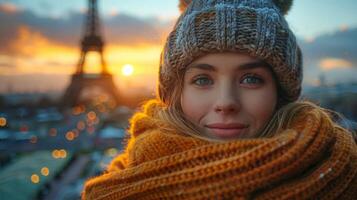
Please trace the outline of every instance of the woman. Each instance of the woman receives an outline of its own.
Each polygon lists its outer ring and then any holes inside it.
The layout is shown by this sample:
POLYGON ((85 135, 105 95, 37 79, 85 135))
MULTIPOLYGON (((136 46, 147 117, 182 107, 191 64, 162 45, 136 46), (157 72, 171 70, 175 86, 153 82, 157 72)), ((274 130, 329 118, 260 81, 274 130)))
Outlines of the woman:
POLYGON ((265 0, 180 0, 180 8, 182 13, 168 38, 162 54, 159 75, 158 98, 147 102, 142 112, 136 113, 131 120, 130 137, 125 152, 113 160, 105 174, 87 181, 82 198, 87 199, 293 199, 357 199, 357 148, 351 133, 332 122, 329 112, 311 103, 298 101, 301 89, 302 73, 302 56, 295 38, 283 16, 290 8, 293 1, 265 0))

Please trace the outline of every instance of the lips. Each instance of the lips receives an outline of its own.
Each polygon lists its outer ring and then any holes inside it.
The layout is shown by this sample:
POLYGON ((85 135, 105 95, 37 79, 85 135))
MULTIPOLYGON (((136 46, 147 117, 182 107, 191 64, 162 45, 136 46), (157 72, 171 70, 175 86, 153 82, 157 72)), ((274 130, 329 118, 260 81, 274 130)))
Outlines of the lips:
POLYGON ((241 137, 243 132, 249 127, 247 124, 235 123, 214 123, 210 124, 207 124, 205 127, 209 129, 213 134, 220 138, 226 139, 233 138, 237 138, 241 137))

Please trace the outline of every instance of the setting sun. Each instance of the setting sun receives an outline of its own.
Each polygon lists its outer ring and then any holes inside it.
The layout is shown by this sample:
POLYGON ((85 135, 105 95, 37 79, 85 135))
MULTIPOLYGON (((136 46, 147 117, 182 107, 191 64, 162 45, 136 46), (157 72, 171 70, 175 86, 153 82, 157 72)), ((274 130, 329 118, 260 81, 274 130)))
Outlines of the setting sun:
POLYGON ((123 66, 122 69, 122 74, 125 76, 129 76, 133 74, 134 69, 132 65, 128 64, 127 64, 123 66))

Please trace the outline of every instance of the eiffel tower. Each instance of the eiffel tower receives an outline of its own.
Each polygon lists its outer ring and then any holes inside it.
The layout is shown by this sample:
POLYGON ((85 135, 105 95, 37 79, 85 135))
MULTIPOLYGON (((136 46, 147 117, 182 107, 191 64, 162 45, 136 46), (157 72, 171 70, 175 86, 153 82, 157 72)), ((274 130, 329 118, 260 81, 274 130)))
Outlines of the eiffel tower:
POLYGON ((103 56, 104 42, 102 39, 100 32, 100 23, 98 13, 97 0, 88 0, 89 7, 87 13, 85 28, 84 37, 81 42, 81 54, 80 59, 78 63, 76 72, 72 76, 71 82, 64 94, 62 101, 62 105, 66 107, 78 105, 81 92, 86 88, 93 87, 99 87, 105 92, 113 97, 117 106, 119 103, 119 94, 117 89, 113 81, 113 77, 107 70, 106 63, 103 56), (86 56, 88 52, 95 52, 100 55, 101 63, 101 73, 97 74, 84 74, 84 67, 86 56))

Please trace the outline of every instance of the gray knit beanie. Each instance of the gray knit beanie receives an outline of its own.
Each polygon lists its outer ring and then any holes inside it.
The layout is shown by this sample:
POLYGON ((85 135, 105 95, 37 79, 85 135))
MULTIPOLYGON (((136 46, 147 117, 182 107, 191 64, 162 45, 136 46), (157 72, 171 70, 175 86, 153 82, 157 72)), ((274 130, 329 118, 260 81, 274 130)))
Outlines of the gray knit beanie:
POLYGON ((283 15, 287 13, 292 4, 292 0, 180 0, 179 6, 182 13, 168 37, 164 48, 161 55, 159 74, 159 80, 158 91, 160 99, 166 103, 172 94, 174 87, 181 83, 179 79, 183 78, 186 67, 194 60, 208 53, 229 52, 237 52, 244 53, 262 60, 271 66, 279 85, 279 97, 284 99, 285 102, 291 102, 297 100, 301 92, 302 72, 302 56, 294 35, 290 29, 283 15))

